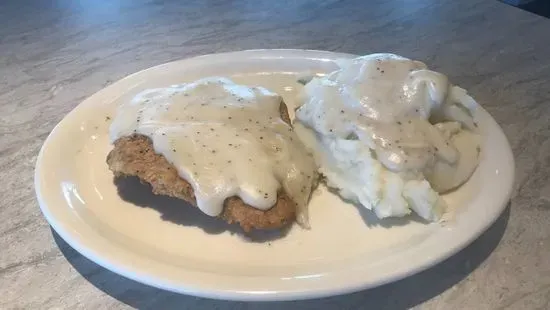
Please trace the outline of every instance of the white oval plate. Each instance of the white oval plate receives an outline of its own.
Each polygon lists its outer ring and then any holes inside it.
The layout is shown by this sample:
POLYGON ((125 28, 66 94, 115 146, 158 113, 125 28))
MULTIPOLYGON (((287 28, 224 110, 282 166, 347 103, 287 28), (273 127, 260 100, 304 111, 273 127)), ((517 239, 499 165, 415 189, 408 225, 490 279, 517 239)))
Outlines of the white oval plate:
POLYGON ((111 148, 108 139, 108 128, 116 106, 144 89, 191 81, 205 76, 222 75, 246 84, 263 86, 282 95, 292 108, 296 91, 302 86, 295 82, 298 76, 315 73, 323 74, 336 69, 333 60, 354 55, 317 51, 295 50, 258 50, 204 56, 173 62, 148 69, 129 76, 100 91, 84 101, 58 124, 44 143, 36 164, 35 179, 36 194, 43 213, 51 225, 64 240, 83 255, 102 266, 131 279, 171 291, 212 298, 236 300, 284 300, 312 298, 347 293, 384 284, 421 271, 452 255, 470 243, 492 224, 503 210, 510 196, 514 174, 514 164, 511 149, 501 129, 485 110, 479 109, 478 121, 484 138, 481 163, 471 180, 457 191, 444 197, 450 206, 451 220, 445 224, 424 224, 414 218, 378 221, 368 212, 346 203, 322 187, 315 193, 310 205, 312 229, 308 231, 294 225, 285 236, 262 242, 248 240, 216 219, 210 218, 189 207, 178 207, 175 200, 151 196, 146 188, 128 184, 121 190, 132 199, 142 199, 141 204, 156 205, 157 209, 139 206, 121 199, 104 159, 111 148))

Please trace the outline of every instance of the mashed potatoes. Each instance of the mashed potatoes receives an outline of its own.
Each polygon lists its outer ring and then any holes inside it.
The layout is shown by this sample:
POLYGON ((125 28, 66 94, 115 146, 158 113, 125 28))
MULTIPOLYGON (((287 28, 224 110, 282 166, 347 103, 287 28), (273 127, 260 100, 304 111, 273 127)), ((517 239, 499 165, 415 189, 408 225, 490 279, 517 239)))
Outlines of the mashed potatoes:
POLYGON ((391 54, 373 54, 350 60, 344 60, 339 63, 340 69, 325 77, 312 79, 305 87, 300 97, 301 105, 296 112, 295 128, 302 140, 314 155, 320 171, 324 175, 329 186, 338 190, 341 196, 374 211, 378 217, 403 216, 413 211, 427 220, 434 221, 440 218, 445 209, 445 203, 438 193, 450 190, 464 183, 471 175, 477 166, 479 154, 479 139, 475 131, 477 126, 473 118, 476 103, 462 89, 451 85, 444 75, 427 69, 425 64, 391 54))

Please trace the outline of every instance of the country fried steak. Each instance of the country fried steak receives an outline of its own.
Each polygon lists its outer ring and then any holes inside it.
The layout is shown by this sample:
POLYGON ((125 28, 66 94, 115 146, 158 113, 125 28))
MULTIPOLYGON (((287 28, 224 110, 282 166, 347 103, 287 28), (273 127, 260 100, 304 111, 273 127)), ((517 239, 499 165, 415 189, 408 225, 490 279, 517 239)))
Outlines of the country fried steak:
MULTIPOLYGON (((164 156, 155 152, 151 139, 143 135, 135 134, 120 138, 114 142, 114 147, 107 157, 107 164, 116 177, 135 176, 142 182, 150 185, 154 194, 170 196, 184 200, 193 206, 197 207, 194 191, 190 183, 179 176, 175 167, 167 161, 164 156)), ((238 223, 245 232, 255 229, 273 229, 280 228, 294 221, 296 216, 296 204, 284 191, 280 189, 275 205, 267 210, 260 210, 244 203, 242 199, 236 196, 225 199, 223 212, 218 216, 230 223, 238 223)), ((285 104, 281 103, 280 109, 281 117, 285 122, 290 123, 288 112, 285 104)))

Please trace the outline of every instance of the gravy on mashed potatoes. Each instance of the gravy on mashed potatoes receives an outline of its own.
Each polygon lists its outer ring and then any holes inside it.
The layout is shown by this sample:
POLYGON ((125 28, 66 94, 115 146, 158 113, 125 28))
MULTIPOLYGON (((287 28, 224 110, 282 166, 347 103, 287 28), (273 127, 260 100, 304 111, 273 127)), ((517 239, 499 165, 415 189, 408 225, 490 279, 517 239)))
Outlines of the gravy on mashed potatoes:
POLYGON ((462 88, 451 85, 445 75, 427 69, 426 64, 392 54, 374 54, 337 62, 340 68, 324 77, 316 77, 306 84, 299 98, 301 105, 296 112, 295 128, 306 145, 313 151, 321 173, 325 175, 328 185, 339 190, 340 195, 375 211, 379 218, 408 215, 411 209, 427 220, 438 220, 445 209, 445 203, 438 194, 458 187, 468 179, 477 167, 480 147, 479 136, 475 133, 477 125, 474 121, 475 103, 462 88))

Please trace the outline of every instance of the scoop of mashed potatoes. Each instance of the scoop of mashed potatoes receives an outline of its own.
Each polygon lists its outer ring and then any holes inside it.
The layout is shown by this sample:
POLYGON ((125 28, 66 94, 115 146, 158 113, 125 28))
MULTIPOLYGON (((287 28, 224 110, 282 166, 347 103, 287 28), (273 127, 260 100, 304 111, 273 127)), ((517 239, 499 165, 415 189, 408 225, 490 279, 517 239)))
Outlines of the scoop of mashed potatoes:
POLYGON ((300 105, 296 112, 295 128, 303 142, 313 153, 320 172, 324 175, 328 186, 337 189, 341 196, 374 211, 379 218, 404 216, 413 212, 430 221, 438 221, 447 206, 439 194, 460 186, 471 176, 477 166, 480 147, 474 116, 476 103, 461 88, 451 85, 444 75, 427 69, 425 64, 392 54, 373 54, 339 62, 340 69, 324 77, 316 77, 307 83, 299 97, 300 105))

